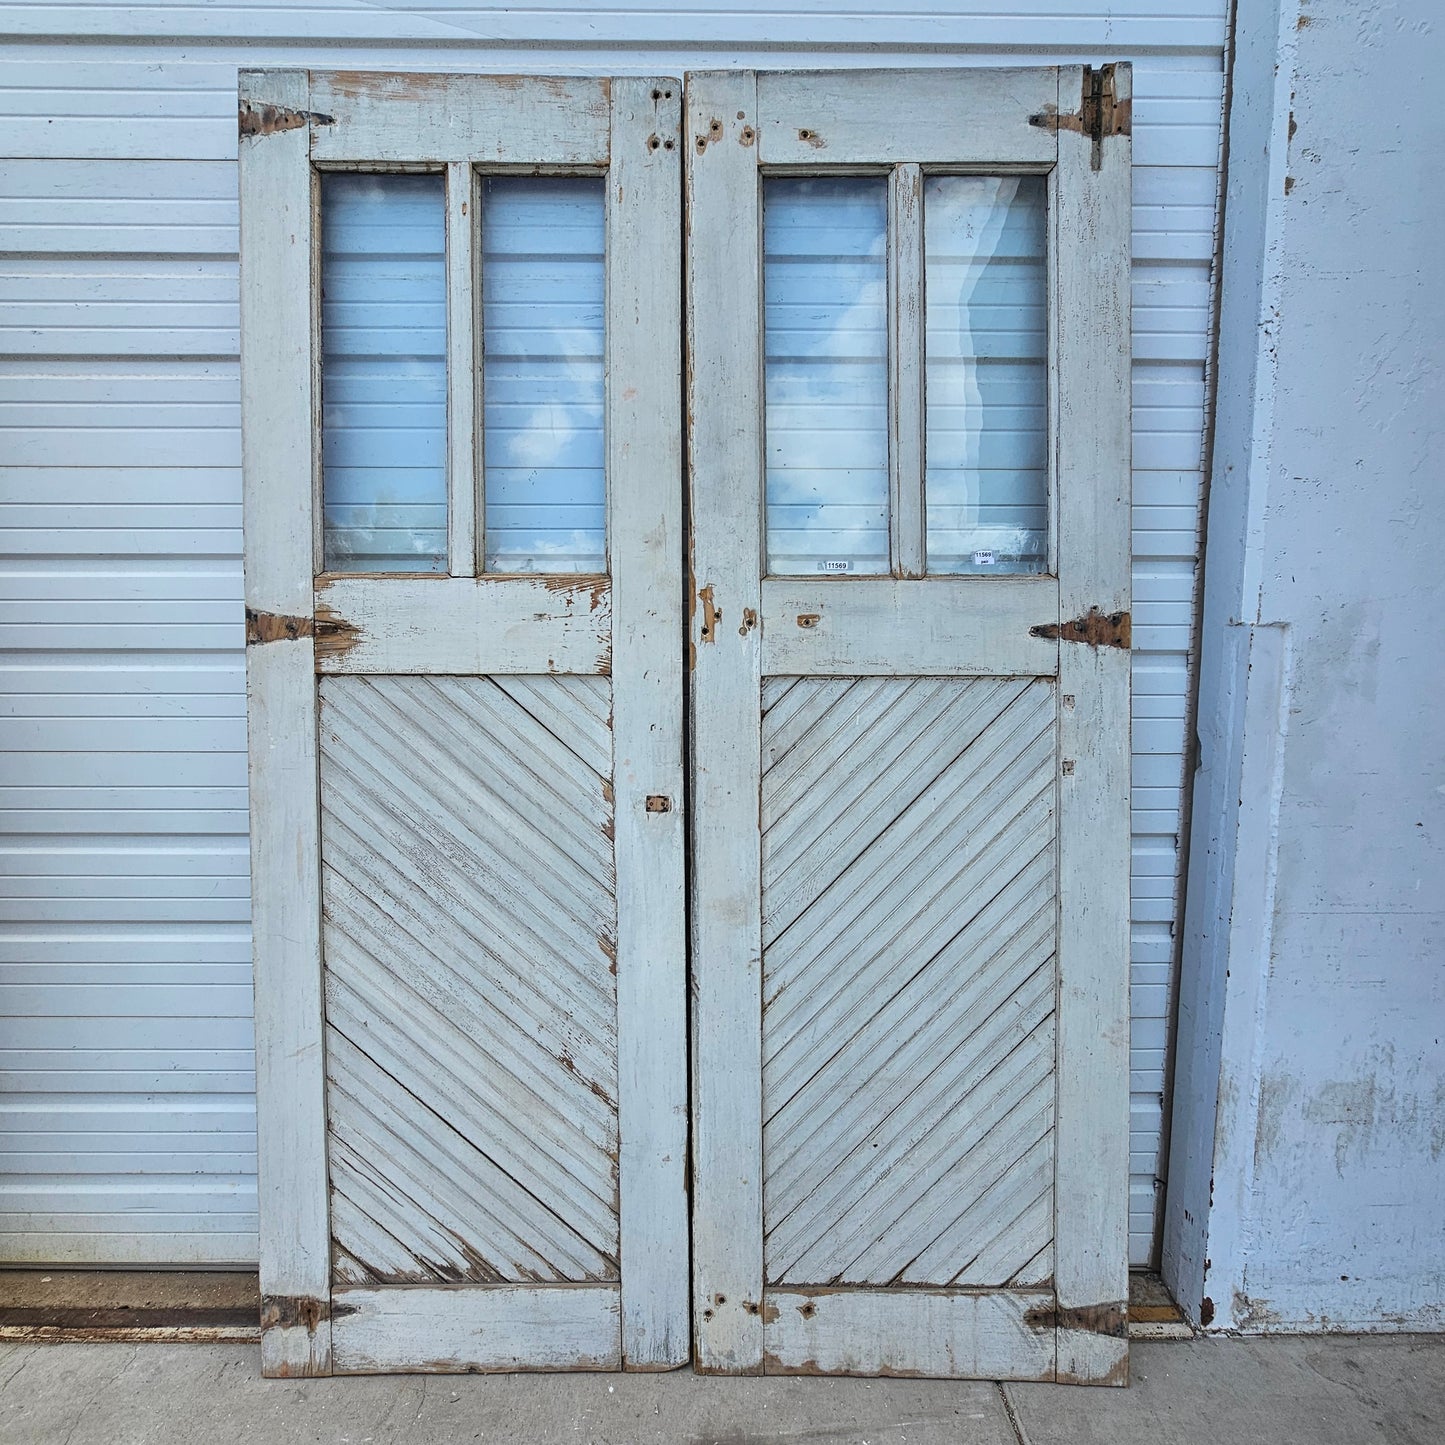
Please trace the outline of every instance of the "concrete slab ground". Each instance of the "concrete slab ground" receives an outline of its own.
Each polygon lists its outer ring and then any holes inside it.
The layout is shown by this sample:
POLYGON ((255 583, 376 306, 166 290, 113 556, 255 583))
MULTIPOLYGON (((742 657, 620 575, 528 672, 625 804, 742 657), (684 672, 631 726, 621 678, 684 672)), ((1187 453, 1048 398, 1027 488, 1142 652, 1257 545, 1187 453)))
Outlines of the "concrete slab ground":
POLYGON ((294 1382, 260 1380, 257 1349, 249 1344, 0 1344, 0 1445, 226 1445, 283 1439, 296 1445, 459 1445, 476 1441, 707 1445, 828 1442, 866 1445, 1232 1445, 1438 1445, 1445 1440, 1445 1337, 1331 1337, 1141 1343, 1133 1346, 1134 1382, 1129 1391, 899 1380, 719 1379, 691 1375, 401 1376, 294 1382))

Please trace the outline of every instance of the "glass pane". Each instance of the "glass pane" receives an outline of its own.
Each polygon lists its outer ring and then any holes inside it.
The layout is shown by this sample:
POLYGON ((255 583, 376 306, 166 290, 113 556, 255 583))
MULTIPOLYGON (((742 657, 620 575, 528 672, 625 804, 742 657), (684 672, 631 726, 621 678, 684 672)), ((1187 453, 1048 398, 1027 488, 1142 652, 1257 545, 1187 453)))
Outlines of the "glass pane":
POLYGON ((484 182, 482 200, 484 368, 485 566, 489 572, 600 572, 605 570, 604 362, 604 181, 590 178, 491 177, 484 182))
POLYGON ((447 550, 446 439, 445 208, 443 176, 325 173, 321 180, 322 215, 323 487, 324 567, 330 571, 445 571, 447 550))
POLYGON ((764 227, 767 556, 770 573, 838 572, 885 573, 889 570, 888 510, 886 178, 770 179, 764 182, 764 227))
POLYGON ((1046 202, 1042 177, 927 177, 924 192, 926 320, 926 466, 927 566, 931 573, 1032 573, 1046 570, 1048 545, 1047 476, 1046 202))

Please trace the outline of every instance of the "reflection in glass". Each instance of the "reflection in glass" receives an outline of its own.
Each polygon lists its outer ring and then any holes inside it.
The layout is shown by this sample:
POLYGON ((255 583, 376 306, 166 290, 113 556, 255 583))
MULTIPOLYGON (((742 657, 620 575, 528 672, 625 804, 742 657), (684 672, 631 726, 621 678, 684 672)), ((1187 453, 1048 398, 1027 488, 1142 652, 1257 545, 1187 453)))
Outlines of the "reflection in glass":
POLYGON ((886 237, 888 182, 884 177, 766 179, 763 216, 765 303, 766 482, 768 571, 775 574, 824 572, 887 573, 888 566, 887 285, 886 237))
POLYGON ((1047 568, 1046 211, 1042 177, 934 176, 924 180, 926 322, 926 466, 927 566, 930 573, 1034 573, 1047 568))
POLYGON ((485 570, 505 572, 601 572, 606 570, 604 420, 604 181, 590 178, 488 177, 482 187, 482 259, 485 528, 485 570))
POLYGON ((446 439, 445 213, 443 176, 323 173, 321 180, 322 252, 323 564, 327 571, 445 571, 447 554, 446 439))

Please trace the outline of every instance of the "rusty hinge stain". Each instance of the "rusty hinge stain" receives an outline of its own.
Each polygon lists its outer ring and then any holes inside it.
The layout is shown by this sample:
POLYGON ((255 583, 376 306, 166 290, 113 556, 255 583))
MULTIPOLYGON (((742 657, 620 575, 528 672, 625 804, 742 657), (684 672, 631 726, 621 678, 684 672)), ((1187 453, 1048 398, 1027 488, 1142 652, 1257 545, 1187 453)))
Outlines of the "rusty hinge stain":
POLYGON ((310 124, 323 125, 335 125, 335 117, 317 112, 305 111, 272 104, 253 104, 242 100, 238 109, 238 128, 240 137, 259 136, 303 128, 310 124))
POLYGON ((313 1335, 320 1324, 331 1318, 330 1301, 312 1297, 298 1296, 266 1295, 261 1300, 260 1324, 263 1330, 278 1328, 304 1328, 313 1335))
POLYGON ((323 606, 317 606, 315 617, 278 614, 251 608, 246 609, 246 642, 248 646, 307 637, 315 638, 315 650, 318 656, 335 656, 346 653, 362 636, 359 628, 323 606))
POLYGON ((723 617, 722 609, 716 606, 714 598, 714 590, 711 583, 698 589, 697 597, 702 606, 703 617, 699 640, 706 643, 716 642, 717 628, 723 617))
POLYGON ((820 614, 812 613, 803 613, 797 615, 796 621, 799 628, 806 630, 816 629, 820 621, 820 614))
POLYGON ((1106 137, 1132 134, 1132 100, 1117 98, 1115 65, 1107 64, 1099 68, 1084 66, 1080 110, 1076 113, 1062 113, 1054 106, 1046 106, 1043 111, 1029 117, 1029 124, 1056 133, 1060 131, 1077 132, 1090 138, 1093 144, 1091 163, 1092 169, 1099 170, 1102 164, 1102 144, 1106 137))
POLYGON ((1093 647, 1108 646, 1129 650, 1132 646, 1131 617, 1129 612, 1103 613, 1095 606, 1083 617, 1061 623, 1051 623, 1036 625, 1030 628, 1030 636, 1065 641, 1084 642, 1093 647))
POLYGON ((1128 1308, 1126 1300, 1095 1305, 1066 1307, 1055 1304, 1037 1306, 1025 1312, 1024 1321, 1031 1329, 1042 1330, 1057 1329, 1078 1331, 1118 1338, 1128 1338, 1128 1308))

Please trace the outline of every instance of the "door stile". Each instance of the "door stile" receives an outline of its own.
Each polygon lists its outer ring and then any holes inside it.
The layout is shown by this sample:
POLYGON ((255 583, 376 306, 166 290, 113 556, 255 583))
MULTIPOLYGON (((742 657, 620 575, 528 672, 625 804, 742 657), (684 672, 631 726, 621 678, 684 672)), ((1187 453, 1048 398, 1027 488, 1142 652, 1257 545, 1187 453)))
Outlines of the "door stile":
POLYGON ((922 207, 922 168, 915 163, 894 167, 889 177, 889 229, 891 236, 888 263, 889 366, 890 565, 893 576, 907 579, 924 576, 924 296, 923 292, 924 262, 922 207))
POLYGON ((1127 121, 1132 73, 1126 64, 1099 72, 1080 67, 1060 69, 1060 111, 1088 109, 1090 89, 1113 97, 1092 102, 1106 113, 1101 138, 1059 127, 1053 232, 1069 244, 1059 246, 1055 286, 1057 546, 1060 608, 1059 947, 1055 1231, 1057 1378, 1063 1382, 1127 1384, 1127 1217, 1128 1139, 1128 971, 1130 836, 1131 383, 1130 336, 1131 143, 1127 121), (1114 621, 1102 645, 1069 640, 1069 623, 1095 611, 1114 621))
POLYGON ((247 135, 246 116, 271 108, 303 113, 309 104, 307 72, 241 72, 239 90, 242 120, 240 187, 243 436, 249 783, 253 806, 251 830, 263 1374, 288 1376, 325 1375, 331 1368, 329 1191, 327 1181, 322 988, 318 743, 312 626, 314 373, 313 310, 314 203, 306 127, 247 135))
POLYGON ((758 482, 762 466, 761 252, 756 79, 750 72, 689 74, 685 132, 689 274, 687 297, 690 534, 689 643, 693 775, 691 853, 693 1182, 693 1280, 695 1365, 702 1372, 758 1373, 763 1366, 762 1135, 760 733, 762 516, 758 482))
POLYGON ((612 661, 617 912, 617 977, 622 1356, 627 1369, 670 1369, 686 1363, 690 1347, 688 1279, 685 853, 684 764, 680 712, 683 685, 681 596, 676 571, 682 552, 681 394, 678 351, 666 342, 680 335, 682 301, 681 248, 642 246, 640 238, 670 229, 680 212, 681 83, 675 81, 620 77, 612 82, 613 121, 608 189, 606 322, 610 572, 612 576, 612 661))
POLYGON ((470 577, 478 571, 481 548, 478 520, 482 514, 477 462, 481 447, 477 429, 479 383, 474 328, 477 266, 475 232, 475 176, 470 162, 450 162, 446 167, 447 447, 448 566, 451 576, 470 577))

